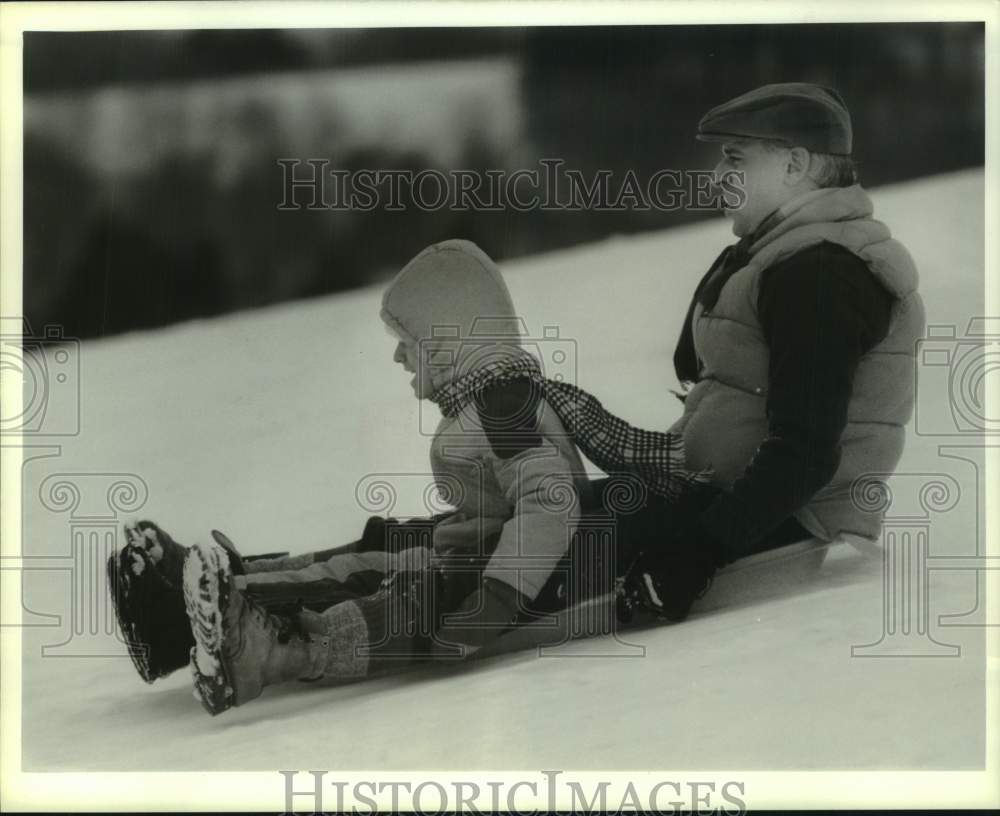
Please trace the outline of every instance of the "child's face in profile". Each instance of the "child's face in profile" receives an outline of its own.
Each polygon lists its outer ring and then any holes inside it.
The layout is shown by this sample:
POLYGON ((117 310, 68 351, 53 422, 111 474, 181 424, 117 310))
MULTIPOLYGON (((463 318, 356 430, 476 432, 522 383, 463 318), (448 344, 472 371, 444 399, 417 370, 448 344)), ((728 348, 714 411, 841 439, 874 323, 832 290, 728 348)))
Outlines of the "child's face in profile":
POLYGON ((418 399, 426 398, 431 395, 422 393, 431 387, 430 377, 418 375, 419 365, 419 349, 415 341, 389 328, 389 333, 396 342, 392 361, 401 365, 405 371, 413 375, 410 381, 410 385, 418 399))

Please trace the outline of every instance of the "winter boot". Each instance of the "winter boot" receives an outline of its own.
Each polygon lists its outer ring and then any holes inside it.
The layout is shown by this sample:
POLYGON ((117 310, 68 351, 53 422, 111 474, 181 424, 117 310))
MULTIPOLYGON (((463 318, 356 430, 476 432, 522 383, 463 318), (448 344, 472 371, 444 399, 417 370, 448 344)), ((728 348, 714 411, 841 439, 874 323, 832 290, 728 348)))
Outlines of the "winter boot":
POLYGON ((309 636, 299 625, 296 617, 271 613, 236 588, 230 560, 226 551, 219 546, 195 544, 190 550, 184 564, 183 594, 194 640, 190 653, 195 695, 210 714, 216 715, 234 706, 242 705, 260 695, 265 686, 296 679, 311 679, 322 673, 328 643, 321 638, 309 636))
MULTIPOLYGON (((124 524, 125 547, 109 558, 107 566, 109 588, 117 619, 132 661, 143 680, 149 683, 187 665, 194 641, 185 608, 182 585, 184 559, 188 548, 174 541, 171 536, 150 520, 124 524)), ((242 561, 231 542, 220 533, 212 532, 227 542, 233 569, 243 573, 242 561)))

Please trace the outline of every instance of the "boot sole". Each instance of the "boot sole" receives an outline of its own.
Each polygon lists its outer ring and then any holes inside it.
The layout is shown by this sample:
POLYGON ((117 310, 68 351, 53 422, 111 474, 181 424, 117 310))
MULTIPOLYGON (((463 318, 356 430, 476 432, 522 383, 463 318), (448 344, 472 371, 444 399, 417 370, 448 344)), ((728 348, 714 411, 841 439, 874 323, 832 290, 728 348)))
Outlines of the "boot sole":
POLYGON ((112 604, 120 630, 124 637, 126 647, 133 664, 140 677, 147 683, 151 683, 159 676, 152 669, 149 658, 149 650, 133 620, 125 614, 119 599, 125 597, 131 589, 131 584, 123 568, 118 564, 119 554, 114 552, 107 561, 107 575, 112 604))
POLYGON ((137 672, 146 683, 150 683, 188 665, 190 649, 194 643, 180 585, 175 587, 162 576, 144 548, 129 543, 119 551, 110 555, 106 566, 109 592, 118 626, 118 635, 125 646, 137 672))
POLYGON ((226 635, 224 613, 228 606, 230 595, 230 564, 228 552, 215 545, 193 544, 184 563, 184 591, 185 603, 195 642, 191 650, 191 666, 194 683, 194 695, 213 717, 235 706, 233 686, 222 651, 226 635))

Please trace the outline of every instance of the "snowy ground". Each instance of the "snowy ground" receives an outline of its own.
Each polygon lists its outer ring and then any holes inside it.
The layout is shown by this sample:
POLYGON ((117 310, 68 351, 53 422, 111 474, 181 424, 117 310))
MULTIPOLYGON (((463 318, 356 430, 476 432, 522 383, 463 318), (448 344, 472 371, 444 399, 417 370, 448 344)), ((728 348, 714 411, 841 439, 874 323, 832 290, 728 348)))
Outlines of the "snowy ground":
MULTIPOLYGON (((615 657, 606 637, 579 643, 572 658, 502 655, 450 672, 435 669, 343 688, 281 687, 249 705, 210 719, 193 698, 186 671, 147 687, 137 677, 121 646, 106 637, 107 658, 41 656, 41 648, 67 640, 70 618, 70 571, 27 571, 23 599, 37 624, 45 614, 62 616, 62 624, 24 630, 22 760, 24 770, 257 770, 277 768, 400 769, 977 769, 984 765, 984 620, 973 571, 931 572, 930 633, 940 642, 960 646, 959 656, 926 658, 853 658, 851 646, 877 642, 883 634, 881 563, 844 548, 833 553, 816 579, 789 592, 701 611, 686 624, 631 632, 626 640, 645 647, 644 659, 615 657), (966 614, 961 626, 944 626, 938 616, 966 614)), ((247 552, 312 549, 355 538, 369 511, 358 505, 354 488, 369 472, 401 473, 395 515, 421 514, 428 439, 420 435, 421 410, 391 357, 393 344, 377 320, 379 291, 369 290, 85 344, 81 352, 82 430, 56 457, 28 462, 23 471, 25 555, 56 557, 70 552, 69 517, 39 503, 40 484, 50 474, 135 473, 149 489, 142 511, 187 543, 219 526, 247 552)), ((573 342, 578 381, 624 417, 647 427, 666 427, 678 412, 670 358, 688 298, 699 276, 730 236, 722 221, 683 229, 606 241, 505 265, 511 289, 534 337, 557 325, 560 342, 573 342)), ((971 170, 874 191, 877 213, 909 247, 921 272, 930 323, 957 323, 960 337, 969 317, 983 313, 983 176, 971 170)), ((982 491, 976 487, 978 452, 966 453, 973 463, 940 455, 941 443, 975 445, 975 438, 912 436, 903 461, 898 501, 916 506, 911 480, 948 473, 962 490, 953 509, 932 516, 930 553, 972 555, 982 546, 982 491)))

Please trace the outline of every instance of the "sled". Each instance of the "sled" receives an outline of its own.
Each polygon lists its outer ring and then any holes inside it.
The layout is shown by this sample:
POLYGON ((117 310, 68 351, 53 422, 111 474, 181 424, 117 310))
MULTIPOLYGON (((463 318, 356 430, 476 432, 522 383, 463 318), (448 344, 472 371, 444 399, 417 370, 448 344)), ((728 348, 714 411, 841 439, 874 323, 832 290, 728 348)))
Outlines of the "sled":
MULTIPOLYGON (((878 552, 876 544, 860 537, 844 536, 830 543, 813 538, 749 556, 724 567, 716 574, 708 591, 692 606, 689 619, 721 610, 755 604, 799 591, 818 576, 830 550, 849 543, 858 552, 870 557, 878 552)), ((476 653, 475 659, 534 648, 541 654, 573 654, 598 656, 591 647, 575 650, 569 645, 579 639, 614 635, 661 622, 651 618, 638 619, 628 626, 618 622, 615 615, 615 594, 606 593, 563 610, 539 616, 537 620, 522 624, 476 653)), ((628 644, 615 644, 612 648, 616 655, 626 655, 628 644)))

